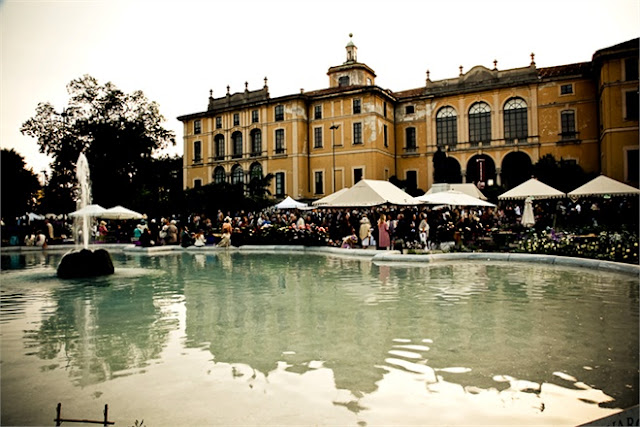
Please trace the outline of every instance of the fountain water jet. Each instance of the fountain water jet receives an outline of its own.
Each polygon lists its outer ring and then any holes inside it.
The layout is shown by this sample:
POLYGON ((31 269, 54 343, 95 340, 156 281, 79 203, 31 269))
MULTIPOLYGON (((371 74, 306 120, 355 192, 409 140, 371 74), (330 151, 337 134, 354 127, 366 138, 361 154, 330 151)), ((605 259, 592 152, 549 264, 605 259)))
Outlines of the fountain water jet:
MULTIPOLYGON (((90 226, 89 228, 90 217, 87 213, 74 220, 74 231, 76 243, 76 249, 66 254, 62 259, 57 269, 57 276, 61 278, 76 278, 91 277, 114 274, 114 267, 110 255, 105 249, 89 250, 90 226), (82 249, 78 250, 79 241, 78 237, 80 229, 82 230, 82 249)), ((78 183, 77 192, 77 209, 79 210, 89 205, 92 201, 89 169, 88 162, 85 155, 81 153, 77 161, 76 174, 78 183)))

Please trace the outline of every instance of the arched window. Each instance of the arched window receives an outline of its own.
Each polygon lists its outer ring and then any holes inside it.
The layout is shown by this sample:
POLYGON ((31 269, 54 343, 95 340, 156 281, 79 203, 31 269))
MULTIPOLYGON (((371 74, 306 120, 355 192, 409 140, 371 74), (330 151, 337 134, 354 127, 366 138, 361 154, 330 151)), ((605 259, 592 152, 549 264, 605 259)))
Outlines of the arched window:
POLYGON ((243 184, 244 182, 244 172, 241 166, 237 165, 232 169, 231 183, 235 185, 238 184, 243 184))
POLYGON ((455 146, 457 143, 457 115, 455 110, 451 106, 446 106, 439 110, 436 116, 436 122, 437 144, 439 146, 455 146))
POLYGON ((258 156, 262 154, 262 142, 261 133, 260 129, 253 129, 250 134, 251 144, 251 155, 254 156, 258 156))
POLYGON ((215 156, 216 160, 223 160, 225 155, 225 140, 224 135, 220 134, 219 134, 214 137, 215 146, 215 156))
POLYGON ((219 166, 215 168, 214 173, 214 183, 217 184, 224 183, 226 180, 226 173, 223 167, 219 166))
POLYGON ((250 179, 253 180, 254 178, 261 179, 263 178, 263 172, 261 164, 256 162, 251 165, 250 170, 250 179))
POLYGON ((469 111, 469 140, 472 146, 476 146, 480 141, 484 144, 489 144, 491 140, 491 110, 488 104, 484 102, 476 102, 471 107, 469 111))
POLYGON ((233 148, 232 157, 235 158, 241 158, 243 153, 242 140, 242 133, 238 131, 237 131, 232 134, 232 142, 233 148))
POLYGON ((527 103, 521 98, 511 98, 506 103, 504 109, 504 130, 505 140, 512 143, 515 139, 524 140, 528 137, 527 108, 527 103))

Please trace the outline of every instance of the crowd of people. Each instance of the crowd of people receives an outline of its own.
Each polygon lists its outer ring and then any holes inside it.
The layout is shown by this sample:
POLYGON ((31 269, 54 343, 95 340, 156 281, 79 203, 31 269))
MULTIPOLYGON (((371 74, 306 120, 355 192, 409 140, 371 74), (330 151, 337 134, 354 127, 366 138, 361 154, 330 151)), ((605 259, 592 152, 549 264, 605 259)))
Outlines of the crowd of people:
MULTIPOLYGON (((520 224, 523 202, 511 201, 490 208, 429 206, 383 206, 368 208, 320 208, 308 210, 277 210, 273 208, 258 212, 218 212, 212 217, 200 212, 187 217, 167 216, 156 219, 99 221, 92 229, 93 241, 103 243, 133 243, 144 247, 164 245, 199 246, 225 246, 247 244, 269 244, 273 243, 325 245, 349 248, 403 249, 437 249, 443 244, 461 246, 497 239, 497 233, 522 231, 525 227, 520 224), (274 230, 285 230, 278 239, 274 240, 274 230)), ((566 200, 540 200, 535 202, 536 229, 590 227, 606 225, 615 227, 624 224, 633 228, 638 224, 638 197, 570 201, 566 200)), ((64 221, 46 220, 42 223, 18 225, 18 229, 9 231, 11 235, 17 235, 21 244, 42 246, 71 239, 73 233, 71 224, 64 221)))

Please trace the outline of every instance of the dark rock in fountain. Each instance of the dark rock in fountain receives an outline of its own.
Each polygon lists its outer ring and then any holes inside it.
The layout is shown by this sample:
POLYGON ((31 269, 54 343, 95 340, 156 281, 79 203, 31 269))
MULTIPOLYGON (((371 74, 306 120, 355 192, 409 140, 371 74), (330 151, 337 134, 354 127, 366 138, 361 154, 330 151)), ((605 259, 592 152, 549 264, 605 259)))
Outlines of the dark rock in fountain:
POLYGON ((57 269, 57 276, 64 279, 93 277, 114 274, 114 267, 109 252, 103 249, 98 249, 94 251, 83 249, 82 250, 69 252, 63 257, 57 269))

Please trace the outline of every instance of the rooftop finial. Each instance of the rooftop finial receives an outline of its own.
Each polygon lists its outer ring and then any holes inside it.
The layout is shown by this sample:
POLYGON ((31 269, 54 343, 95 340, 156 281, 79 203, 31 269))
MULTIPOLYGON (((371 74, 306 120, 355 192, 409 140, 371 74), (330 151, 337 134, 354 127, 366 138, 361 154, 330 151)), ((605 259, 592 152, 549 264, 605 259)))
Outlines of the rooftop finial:
POLYGON ((230 85, 227 85, 227 95, 230 95, 230 85))
POLYGON ((245 85, 245 91, 248 91, 248 83, 246 80, 245 85))
POLYGON ((347 53, 347 59, 346 63, 352 63, 357 62, 357 48, 353 42, 352 40, 353 34, 354 33, 349 33, 350 40, 346 47, 347 53))
POLYGON ((494 59, 493 63, 494 65, 494 70, 497 70, 497 63, 498 63, 497 59, 494 59))
POLYGON ((267 80, 268 80, 266 76, 265 75, 264 82, 264 88, 268 87, 267 86, 267 80))
POLYGON ((212 99, 213 95, 213 91, 214 90, 210 89, 210 96, 212 99))
POLYGON ((529 65, 534 66, 536 65, 534 59, 535 58, 535 54, 532 52, 530 56, 531 56, 531 64, 529 65))
POLYGON ((459 66, 460 74, 458 75, 463 76, 463 66, 461 65, 459 66))

